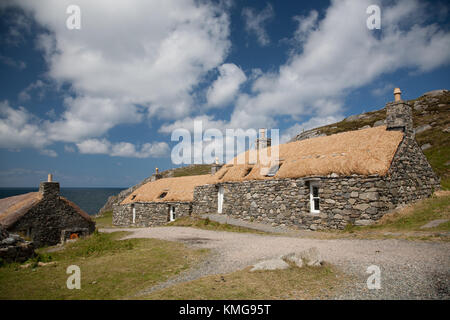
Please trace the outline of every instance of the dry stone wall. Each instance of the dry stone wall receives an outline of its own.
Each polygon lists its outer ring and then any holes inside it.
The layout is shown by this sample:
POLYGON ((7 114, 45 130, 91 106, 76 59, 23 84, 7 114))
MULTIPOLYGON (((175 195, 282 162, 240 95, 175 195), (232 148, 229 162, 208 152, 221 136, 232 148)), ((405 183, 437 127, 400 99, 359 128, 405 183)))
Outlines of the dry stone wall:
POLYGON ((149 203, 135 202, 137 203, 123 205, 115 204, 113 207, 113 225, 120 226, 128 226, 147 227, 163 225, 169 222, 169 214, 170 206, 175 207, 175 218, 177 218, 190 215, 192 210, 192 204, 189 202, 147 202, 149 203), (133 205, 135 210, 135 220, 133 224, 133 205))
MULTIPOLYGON (((223 214, 228 215, 234 218, 271 224, 275 226, 287 226, 302 229, 310 229, 314 230, 330 228, 341 229, 349 222, 362 225, 372 223, 381 217, 391 206, 384 179, 378 176, 372 176, 366 177, 354 175, 349 177, 314 177, 298 179, 279 179, 258 181, 228 182, 221 184, 224 190, 223 214), (309 183, 314 180, 319 185, 320 205, 320 213, 310 213, 310 192, 309 183)), ((217 213, 217 199, 218 185, 195 187, 193 213, 198 215, 205 214, 217 213)))

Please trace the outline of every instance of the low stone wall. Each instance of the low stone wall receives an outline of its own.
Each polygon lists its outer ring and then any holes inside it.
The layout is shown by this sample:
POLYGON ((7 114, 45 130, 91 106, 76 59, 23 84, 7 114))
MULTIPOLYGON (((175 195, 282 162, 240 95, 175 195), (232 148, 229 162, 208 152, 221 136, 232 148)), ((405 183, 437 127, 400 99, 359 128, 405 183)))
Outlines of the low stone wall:
MULTIPOLYGON (((349 222, 359 225, 370 224, 377 220, 392 207, 387 191, 384 179, 378 176, 371 176, 367 177, 354 175, 349 177, 314 177, 298 179, 280 179, 257 181, 231 182, 223 183, 224 193, 223 214, 228 215, 234 218, 271 224, 275 226, 286 226, 313 230, 330 228, 341 229, 349 222), (312 180, 319 185, 320 205, 320 213, 311 213, 309 184, 312 180)), ((210 213, 217 213, 217 198, 218 186, 212 185, 195 187, 193 213, 198 215, 210 213)))
POLYGON ((33 243, 26 241, 19 236, 15 234, 10 234, 0 226, 0 266, 2 262, 3 263, 19 262, 23 262, 35 256, 34 248, 33 243))
POLYGON ((191 202, 151 202, 147 203, 139 202, 123 205, 115 204, 113 207, 113 225, 120 226, 131 226, 146 227, 163 225, 169 222, 169 214, 170 206, 175 207, 175 218, 177 218, 190 215, 192 210, 192 206, 191 202), (135 221, 133 224, 133 205, 135 209, 135 221))

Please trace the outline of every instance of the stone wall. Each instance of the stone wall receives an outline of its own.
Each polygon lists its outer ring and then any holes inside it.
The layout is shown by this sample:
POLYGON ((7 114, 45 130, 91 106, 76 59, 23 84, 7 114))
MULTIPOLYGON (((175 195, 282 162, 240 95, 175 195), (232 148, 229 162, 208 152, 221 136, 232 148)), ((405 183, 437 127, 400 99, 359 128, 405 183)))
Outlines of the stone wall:
POLYGON ((121 205, 116 203, 113 207, 113 225, 120 226, 131 226, 146 227, 163 225, 169 222, 169 214, 170 206, 175 207, 175 218, 177 218, 190 215, 192 210, 192 206, 191 202, 152 202, 146 203, 136 202, 136 203, 121 205), (135 209, 135 223, 133 223, 133 205, 135 209))
POLYGON ((15 234, 11 234, 8 232, 0 225, 0 267, 4 263, 19 262, 23 262, 35 256, 34 248, 33 243, 26 241, 19 236, 15 234))
POLYGON ((430 196, 436 190, 440 190, 440 179, 433 171, 425 156, 413 136, 406 135, 396 153, 386 178, 387 185, 391 200, 394 206, 410 203, 430 196))
POLYGON ((21 233, 30 237, 34 243, 35 247, 39 247, 47 245, 54 245, 59 243, 61 239, 61 234, 62 230, 74 228, 87 228, 91 234, 95 229, 95 223, 84 218, 67 202, 58 197, 45 197, 36 205, 32 208, 12 226, 8 230, 21 233))
MULTIPOLYGON (((378 176, 371 176, 367 177, 354 175, 349 177, 337 177, 333 176, 292 179, 278 179, 258 181, 229 182, 223 183, 224 193, 223 214, 228 215, 234 218, 271 224, 275 226, 285 226, 313 230, 330 228, 341 229, 349 222, 359 225, 369 224, 378 219, 391 208, 390 201, 384 179, 378 176), (319 184, 320 204, 320 213, 310 213, 310 180, 319 184)), ((195 187, 193 213, 198 215, 205 214, 217 213, 217 201, 218 185, 195 187)))

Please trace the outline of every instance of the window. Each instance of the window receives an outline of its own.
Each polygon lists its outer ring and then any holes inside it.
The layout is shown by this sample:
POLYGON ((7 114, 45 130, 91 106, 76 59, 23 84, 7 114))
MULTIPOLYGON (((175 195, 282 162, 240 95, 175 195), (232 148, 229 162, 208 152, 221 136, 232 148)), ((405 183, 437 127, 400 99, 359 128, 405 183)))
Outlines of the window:
POLYGON ((272 166, 271 166, 266 175, 270 177, 275 176, 275 175, 278 171, 282 164, 283 163, 278 163, 280 164, 276 164, 272 166))
POLYGON ((160 199, 164 198, 167 194, 167 192, 162 192, 159 196, 158 198, 160 199))
POLYGON ((131 201, 132 199, 133 201, 136 197, 136 195, 132 195, 131 201))
POLYGON ((246 170, 244 174, 244 177, 248 176, 252 170, 253 168, 254 167, 249 167, 247 168, 246 169, 246 170))
POLYGON ((310 212, 315 213, 319 213, 320 211, 320 203, 319 190, 319 186, 317 182, 310 182, 310 212))

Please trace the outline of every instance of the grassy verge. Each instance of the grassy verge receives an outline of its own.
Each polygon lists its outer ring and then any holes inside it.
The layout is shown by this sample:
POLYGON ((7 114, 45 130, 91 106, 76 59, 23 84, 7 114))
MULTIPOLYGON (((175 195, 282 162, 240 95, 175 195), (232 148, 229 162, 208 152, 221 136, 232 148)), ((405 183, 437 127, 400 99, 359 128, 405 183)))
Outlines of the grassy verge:
POLYGON ((427 239, 438 238, 442 240, 448 240, 448 237, 440 238, 439 233, 450 231, 450 222, 443 223, 436 227, 428 229, 420 229, 420 227, 431 221, 439 219, 450 219, 450 191, 440 191, 435 193, 432 197, 420 201, 388 214, 383 217, 376 224, 368 226, 357 226, 349 225, 341 233, 362 237, 367 237, 379 235, 391 234, 415 238, 420 238, 427 239))
POLYGON ((96 223, 96 227, 99 228, 109 228, 114 227, 112 223, 112 218, 113 212, 111 211, 107 211, 102 214, 102 215, 98 217, 94 217, 93 219, 96 223))
POLYGON ((208 230, 219 231, 239 232, 243 233, 247 233, 268 234, 265 232, 256 230, 248 228, 237 226, 232 225, 227 223, 223 224, 209 219, 208 218, 204 219, 195 217, 181 217, 165 226, 178 226, 191 227, 208 230))
POLYGON ((170 299, 174 300, 183 299, 191 300, 198 299, 225 299, 229 300, 242 299, 313 299, 330 297, 340 286, 346 280, 346 276, 343 275, 330 265, 325 265, 320 267, 306 267, 300 268, 293 266, 284 270, 262 271, 250 272, 248 268, 230 274, 209 276, 189 282, 176 285, 153 293, 142 298, 146 299, 170 299))
POLYGON ((0 267, 0 299, 119 299, 128 297, 142 290, 177 274, 193 265, 204 255, 206 251, 190 249, 179 243, 150 239, 140 239, 118 240, 125 233, 95 233, 89 237, 66 245, 63 250, 50 253, 44 248, 38 250, 39 257, 27 262, 31 265, 23 269, 24 264, 11 264, 0 267), (68 275, 65 270, 71 265, 76 265, 80 267, 81 273, 81 290, 69 290, 66 286, 68 275), (38 266, 38 261, 55 263, 44 266, 38 266))

